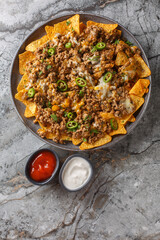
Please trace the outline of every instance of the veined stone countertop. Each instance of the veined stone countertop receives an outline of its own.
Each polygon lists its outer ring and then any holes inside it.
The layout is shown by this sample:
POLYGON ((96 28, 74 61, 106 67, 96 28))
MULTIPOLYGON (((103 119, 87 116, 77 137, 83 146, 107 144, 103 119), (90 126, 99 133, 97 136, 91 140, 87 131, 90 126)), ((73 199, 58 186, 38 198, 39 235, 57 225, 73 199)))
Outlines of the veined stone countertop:
MULTIPOLYGON (((66 240, 81 240, 85 239, 94 240, 160 240, 160 105, 160 0, 121 0, 107 4, 106 0, 4 0, 0 0, 0 7, 0 122, 0 195, 0 239, 5 240, 15 239, 66 240), (45 147, 44 143, 30 133, 21 122, 16 113, 11 100, 9 82, 9 74, 11 63, 17 49, 26 36, 33 30, 49 19, 66 11, 83 11, 103 15, 116 20, 132 32, 142 45, 148 57, 152 72, 152 78, 153 82, 151 98, 146 113, 134 131, 120 143, 109 149, 91 152, 87 154, 94 164, 96 169, 94 178, 88 187, 77 193, 67 193, 59 186, 57 178, 55 184, 42 187, 31 185, 24 176, 24 165, 29 155, 38 148, 45 147)), ((56 149, 63 161, 71 152, 56 149)))

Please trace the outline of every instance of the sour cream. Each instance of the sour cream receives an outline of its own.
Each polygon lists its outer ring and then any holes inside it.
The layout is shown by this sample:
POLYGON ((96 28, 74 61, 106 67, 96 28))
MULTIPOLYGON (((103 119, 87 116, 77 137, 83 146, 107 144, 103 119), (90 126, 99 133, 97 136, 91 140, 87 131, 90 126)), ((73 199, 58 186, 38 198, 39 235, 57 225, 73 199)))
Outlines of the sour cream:
POLYGON ((91 177, 92 172, 92 168, 88 161, 82 157, 78 156, 73 156, 75 157, 70 158, 66 165, 64 167, 62 173, 62 181, 64 185, 67 189, 72 190, 72 191, 77 190, 85 185, 91 177))

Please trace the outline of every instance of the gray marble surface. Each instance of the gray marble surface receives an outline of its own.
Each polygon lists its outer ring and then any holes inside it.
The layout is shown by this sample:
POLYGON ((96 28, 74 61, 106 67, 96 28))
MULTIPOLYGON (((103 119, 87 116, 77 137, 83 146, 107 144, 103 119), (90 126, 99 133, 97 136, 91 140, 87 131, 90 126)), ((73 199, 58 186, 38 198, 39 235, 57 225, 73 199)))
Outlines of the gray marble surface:
MULTIPOLYGON (((160 240, 160 115, 160 96, 160 0, 121 0, 107 4, 105 0, 11 0, 0 1, 0 118, 0 235, 0 239, 20 239, 69 240, 73 239, 78 240, 88 239, 93 240, 160 240), (142 45, 148 57, 152 72, 153 85, 151 98, 145 115, 133 132, 120 143, 109 149, 87 153, 88 157, 92 160, 95 166, 95 176, 88 187, 77 193, 63 192, 58 183, 58 179, 51 185, 41 187, 30 184, 24 176, 24 166, 28 156, 36 149, 46 147, 44 143, 32 135, 21 122, 17 115, 12 103, 9 88, 9 76, 10 66, 14 55, 22 40, 34 29, 53 16, 73 10, 78 11, 85 11, 99 14, 113 18, 130 30, 142 45)), ((63 161, 71 153, 56 149, 63 161)))

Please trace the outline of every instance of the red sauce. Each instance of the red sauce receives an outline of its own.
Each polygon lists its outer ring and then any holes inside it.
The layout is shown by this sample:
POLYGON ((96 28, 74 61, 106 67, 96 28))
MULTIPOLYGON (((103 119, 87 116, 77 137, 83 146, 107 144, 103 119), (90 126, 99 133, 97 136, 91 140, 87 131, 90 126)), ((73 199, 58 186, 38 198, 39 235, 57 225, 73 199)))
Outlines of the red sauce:
POLYGON ((53 153, 52 153, 49 151, 45 150, 41 152, 34 158, 30 168, 30 176, 33 180, 38 181, 42 181, 48 179, 52 174, 56 166, 56 159, 53 153))

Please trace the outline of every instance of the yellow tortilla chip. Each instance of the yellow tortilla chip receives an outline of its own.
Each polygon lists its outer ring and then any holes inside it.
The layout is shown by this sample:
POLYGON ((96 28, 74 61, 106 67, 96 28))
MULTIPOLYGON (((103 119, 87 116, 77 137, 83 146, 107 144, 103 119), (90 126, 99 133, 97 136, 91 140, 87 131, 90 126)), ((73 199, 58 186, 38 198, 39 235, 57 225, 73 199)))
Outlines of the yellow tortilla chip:
POLYGON ((87 27, 93 25, 97 25, 95 26, 101 27, 107 32, 109 32, 117 28, 118 26, 118 24, 109 24, 99 23, 91 21, 88 21, 87 23, 87 27))
POLYGON ((26 118, 27 116, 30 117, 35 116, 37 107, 36 104, 37 103, 31 102, 25 99, 25 96, 27 91, 28 90, 24 89, 20 91, 15 95, 15 97, 16 99, 22 102, 23 102, 23 103, 27 108, 25 112, 26 118))
POLYGON ((28 90, 24 89, 20 91, 15 95, 15 97, 16 99, 22 102, 26 101, 25 100, 25 95, 27 91, 28 90))
POLYGON ((114 130, 110 133, 108 134, 111 136, 121 134, 126 134, 127 132, 124 126, 124 125, 121 124, 120 121, 117 120, 118 124, 118 129, 116 130, 114 130))
POLYGON ((150 76, 151 74, 151 72, 149 68, 146 64, 142 58, 142 57, 137 54, 135 54, 134 57, 136 60, 140 65, 142 70, 139 72, 139 77, 143 78, 146 77, 150 76))
POLYGON ((134 95, 130 95, 130 97, 134 103, 136 107, 134 111, 135 112, 133 112, 130 114, 126 116, 122 119, 121 120, 121 124, 125 125, 129 120, 134 113, 142 106, 144 102, 144 98, 142 97, 141 97, 134 95))
POLYGON ((52 40, 53 39, 55 34, 54 27, 52 26, 45 26, 45 30, 47 34, 48 39, 52 40))
POLYGON ((128 60, 128 58, 126 54, 124 52, 120 51, 121 52, 118 52, 116 57, 115 64, 118 66, 124 65, 128 60))
POLYGON ((75 145, 77 145, 81 143, 83 141, 79 139, 76 139, 72 138, 72 143, 75 145))
POLYGON ((25 49, 27 50, 25 51, 29 51, 33 52, 42 45, 48 41, 48 36, 46 35, 41 38, 32 42, 28 45, 27 46, 25 49))
POLYGON ((25 72, 26 64, 26 62, 27 62, 35 58, 34 54, 31 52, 27 51, 23 52, 25 53, 19 54, 19 71, 22 76, 25 72))
POLYGON ((136 119, 133 114, 128 120, 130 122, 135 122, 136 119))
POLYGON ((26 118, 34 117, 35 115, 30 109, 28 105, 25 110, 24 115, 26 118))
POLYGON ((136 83, 132 88, 129 93, 129 94, 133 94, 137 96, 141 97, 147 92, 149 84, 150 84, 150 81, 147 79, 139 79, 136 83))
POLYGON ((77 14, 72 17, 62 22, 58 23, 54 25, 54 29, 55 33, 66 34, 69 32, 75 31, 76 33, 80 34, 80 16, 77 14))
POLYGON ((65 135, 63 135, 59 138, 62 140, 68 141, 72 141, 72 137, 65 135))
POLYGON ((24 74, 21 79, 18 85, 17 90, 18 92, 24 89, 28 81, 28 77, 27 74, 24 74))
POLYGON ((105 119, 109 119, 114 118, 116 117, 112 114, 114 113, 108 112, 110 113, 106 112, 100 112, 101 117, 105 119))
POLYGON ((88 144, 90 143, 84 142, 82 143, 79 148, 80 148, 80 150, 90 149, 93 148, 101 146, 111 141, 112 137, 107 134, 104 136, 104 137, 98 140, 93 144, 88 144))
POLYGON ((81 21, 79 28, 80 26, 80 33, 81 33, 85 30, 87 26, 82 22, 81 21))

